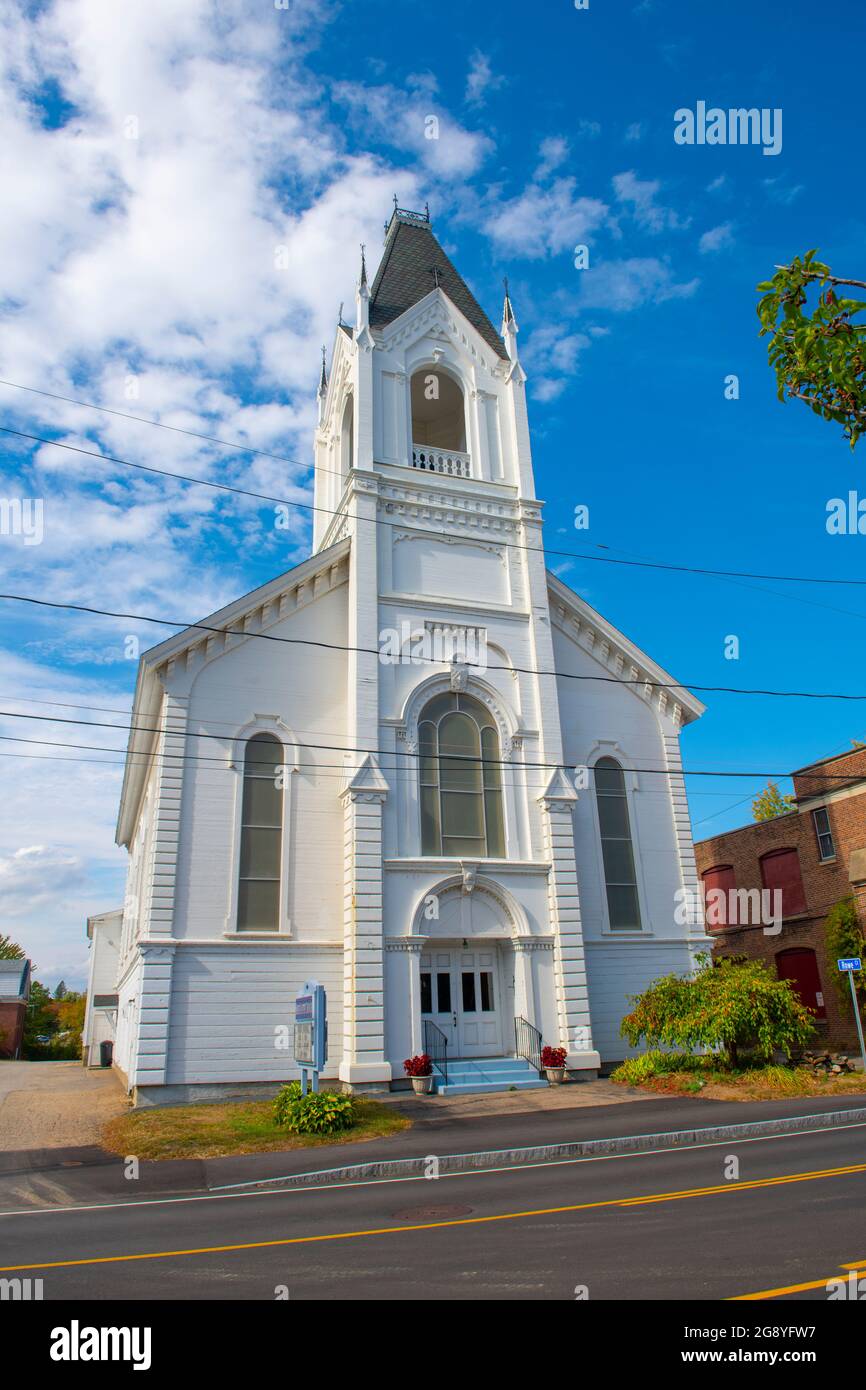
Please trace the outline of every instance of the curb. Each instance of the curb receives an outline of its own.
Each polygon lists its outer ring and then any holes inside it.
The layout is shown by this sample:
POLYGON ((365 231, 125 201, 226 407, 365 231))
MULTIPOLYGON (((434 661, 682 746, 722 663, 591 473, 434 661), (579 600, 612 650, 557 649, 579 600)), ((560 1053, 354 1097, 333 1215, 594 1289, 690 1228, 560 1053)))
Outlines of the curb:
POLYGON ((377 1161, 239 1183, 209 1187, 210 1193, 283 1187, 290 1188, 393 1178, 430 1178, 430 1163, 435 1160, 436 1174, 467 1172, 492 1166, 509 1167, 599 1156, 655 1151, 722 1142, 800 1133, 866 1123, 866 1107, 768 1120, 640 1135, 633 1135, 517 1148, 377 1161))

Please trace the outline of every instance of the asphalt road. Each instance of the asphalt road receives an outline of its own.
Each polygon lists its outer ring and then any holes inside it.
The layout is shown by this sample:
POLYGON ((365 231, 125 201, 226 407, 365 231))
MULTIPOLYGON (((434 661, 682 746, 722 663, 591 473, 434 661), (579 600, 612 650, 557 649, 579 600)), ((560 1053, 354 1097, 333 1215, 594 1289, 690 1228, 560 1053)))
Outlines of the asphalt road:
POLYGON ((273 1300, 281 1292, 294 1300, 385 1299, 390 1300, 573 1299, 584 1286, 590 1300, 723 1299, 780 1290, 779 1298, 827 1300, 826 1280, 843 1277, 849 1264, 866 1263, 866 1125, 803 1135, 454 1176, 238 1195, 152 1196, 70 1210, 44 1208, 0 1216, 0 1277, 42 1277, 44 1300, 117 1299, 152 1300, 273 1300))

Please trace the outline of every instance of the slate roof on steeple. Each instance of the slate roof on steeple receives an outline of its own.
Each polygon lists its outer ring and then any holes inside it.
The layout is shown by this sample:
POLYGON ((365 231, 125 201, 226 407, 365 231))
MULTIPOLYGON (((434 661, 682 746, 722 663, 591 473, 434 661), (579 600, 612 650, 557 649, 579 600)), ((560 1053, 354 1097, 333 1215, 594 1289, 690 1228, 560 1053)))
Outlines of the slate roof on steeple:
POLYGON ((405 220, 400 209, 392 215, 383 256, 372 287, 369 316, 370 327, 375 329, 384 327, 426 296, 437 284, 476 329, 499 358, 509 360, 502 339, 434 236, 429 223, 422 215, 411 214, 411 220, 405 220))

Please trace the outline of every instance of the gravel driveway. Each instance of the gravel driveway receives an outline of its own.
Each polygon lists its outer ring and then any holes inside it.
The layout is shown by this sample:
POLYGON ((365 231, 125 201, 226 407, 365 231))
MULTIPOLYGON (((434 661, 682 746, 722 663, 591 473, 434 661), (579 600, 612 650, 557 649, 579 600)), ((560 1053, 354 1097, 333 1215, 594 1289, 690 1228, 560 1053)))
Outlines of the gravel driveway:
POLYGON ((117 1077, 111 1069, 89 1071, 76 1061, 41 1062, 0 1061, 0 1152, 93 1145, 98 1144, 104 1123, 128 1109, 128 1100, 117 1077))

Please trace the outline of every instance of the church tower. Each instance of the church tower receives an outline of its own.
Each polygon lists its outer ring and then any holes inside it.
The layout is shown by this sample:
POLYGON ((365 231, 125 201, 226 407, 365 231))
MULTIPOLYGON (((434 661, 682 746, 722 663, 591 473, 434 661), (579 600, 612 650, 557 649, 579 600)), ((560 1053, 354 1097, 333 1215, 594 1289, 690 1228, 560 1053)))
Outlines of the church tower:
POLYGON ((346 846, 343 1081, 355 1085, 377 1085, 392 1078, 388 1060, 446 1035, 452 1056, 514 1052, 515 1019, 524 1020, 568 1053, 568 1067, 589 1073, 599 1066, 590 1031, 572 820, 576 791, 565 770, 539 503, 536 497, 517 320, 507 289, 499 333, 435 238, 428 215, 394 207, 379 269, 369 284, 363 248, 353 326, 338 327, 329 378, 323 367, 315 448, 316 553, 350 537, 352 554, 348 602, 347 747, 354 750, 344 793, 346 846))

